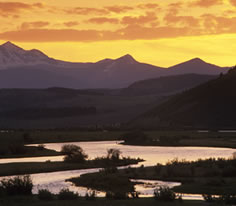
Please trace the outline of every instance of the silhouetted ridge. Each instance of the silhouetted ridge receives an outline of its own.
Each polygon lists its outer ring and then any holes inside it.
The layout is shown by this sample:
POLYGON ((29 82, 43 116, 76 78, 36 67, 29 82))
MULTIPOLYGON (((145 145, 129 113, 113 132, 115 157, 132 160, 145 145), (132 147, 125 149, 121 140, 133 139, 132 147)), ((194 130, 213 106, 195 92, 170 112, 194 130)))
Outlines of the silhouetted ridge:
POLYGON ((0 88, 12 88, 13 86, 17 88, 45 88, 53 86, 60 87, 72 87, 78 89, 105 88, 124 88, 137 81, 153 78, 157 78, 161 76, 167 76, 185 74, 193 74, 216 75, 227 72, 228 68, 222 68, 205 62, 198 58, 174 66, 169 68, 165 68, 139 62, 129 54, 127 54, 116 59, 106 59, 93 63, 75 63, 57 60, 49 57, 42 52, 36 49, 29 50, 25 50, 10 42, 7 42, 0 46, 0 88), (50 77, 53 77, 53 83, 50 83, 48 76, 50 72, 50 77), (24 76, 24 81, 20 80, 24 76))
POLYGON ((145 127, 151 127, 155 128, 162 127, 169 127, 192 128, 219 129, 236 128, 236 112, 235 108, 236 102, 236 95, 235 91, 236 87, 236 68, 230 70, 227 74, 223 75, 219 75, 219 77, 195 88, 174 97, 168 101, 159 106, 136 119, 133 123, 133 125, 145 125, 145 127))
POLYGON ((130 54, 126 54, 128 55, 125 55, 115 60, 118 61, 122 61, 122 62, 130 64, 131 63, 132 64, 133 63, 137 63, 137 62, 130 54))

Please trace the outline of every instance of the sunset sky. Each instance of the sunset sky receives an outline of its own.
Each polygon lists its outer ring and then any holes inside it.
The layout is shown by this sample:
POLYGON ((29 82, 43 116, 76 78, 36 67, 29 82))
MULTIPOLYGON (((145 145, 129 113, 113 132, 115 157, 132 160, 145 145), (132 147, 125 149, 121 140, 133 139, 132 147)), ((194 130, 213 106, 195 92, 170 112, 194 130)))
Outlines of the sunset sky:
POLYGON ((188 60, 192 58, 199 57, 209 62, 223 66, 231 66, 236 64, 236 0, 133 0, 47 0, 43 1, 33 0, 13 0, 0 1, 0 44, 6 41, 10 41, 26 49, 31 49, 36 48, 42 51, 51 57, 64 60, 79 62, 85 62, 96 61, 106 58, 117 58, 128 53, 135 57, 138 61, 145 62, 160 66, 170 66, 180 62, 188 60))

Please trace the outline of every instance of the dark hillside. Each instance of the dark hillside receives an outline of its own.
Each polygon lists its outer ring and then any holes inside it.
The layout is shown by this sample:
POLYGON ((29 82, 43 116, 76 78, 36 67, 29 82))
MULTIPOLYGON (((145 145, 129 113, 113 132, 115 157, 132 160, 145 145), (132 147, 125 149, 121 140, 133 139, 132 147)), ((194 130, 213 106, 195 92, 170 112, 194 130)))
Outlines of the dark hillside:
POLYGON ((177 95, 166 102, 160 105, 141 116, 132 122, 132 125, 137 126, 137 125, 145 127, 153 128, 162 127, 167 127, 208 128, 236 128, 236 112, 235 108, 236 102, 236 95, 235 91, 236 87, 236 68, 229 71, 226 75, 221 75, 216 79, 208 82, 202 85, 178 95, 177 95))

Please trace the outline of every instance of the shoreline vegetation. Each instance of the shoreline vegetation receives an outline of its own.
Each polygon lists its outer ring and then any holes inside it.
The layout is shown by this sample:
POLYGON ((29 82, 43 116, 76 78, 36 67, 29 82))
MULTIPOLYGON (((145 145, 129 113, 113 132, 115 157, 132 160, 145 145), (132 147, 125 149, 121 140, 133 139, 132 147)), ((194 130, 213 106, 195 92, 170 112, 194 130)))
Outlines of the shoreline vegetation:
POLYGON ((142 205, 151 206, 156 206, 157 204, 161 206, 201 206, 204 204, 203 201, 191 200, 184 200, 181 202, 158 202, 153 198, 141 198, 129 200, 110 200, 106 198, 102 198, 96 197, 96 199, 91 201, 84 198, 79 197, 78 199, 70 200, 58 200, 54 199, 50 200, 41 200, 36 196, 38 195, 33 195, 24 197, 26 196, 6 197, 2 198, 0 197, 1 206, 38 206, 44 205, 45 206, 79 206, 77 205, 84 206, 95 206, 93 205, 100 206, 108 205, 117 206, 125 205, 134 206, 144 206, 142 205))
POLYGON ((139 158, 121 157, 121 152, 117 149, 111 149, 113 148, 107 150, 107 156, 98 157, 89 161, 88 156, 81 147, 71 144, 63 145, 60 154, 64 155, 64 161, 60 162, 53 162, 49 161, 43 162, 10 163, 0 164, 0 176, 22 175, 29 174, 41 173, 50 172, 64 171, 73 170, 83 169, 104 168, 111 167, 126 166, 136 164, 145 160, 139 158))
MULTIPOLYGON (((118 170, 102 170, 99 172, 91 174, 84 174, 77 178, 73 178, 69 180, 77 186, 85 186, 92 189, 101 190, 105 192, 117 192, 116 189, 120 192, 119 187, 115 187, 116 183, 122 181, 124 185, 133 186, 129 179, 140 179, 159 180, 166 181, 181 182, 182 184, 173 188, 173 191, 179 193, 214 195, 224 195, 228 194, 236 196, 236 153, 232 158, 226 159, 221 158, 217 159, 212 158, 210 159, 194 161, 189 161, 181 160, 176 159, 169 162, 166 165, 158 164, 156 166, 146 167, 141 166, 138 168, 130 168, 118 170), (96 179, 106 179, 107 181, 98 182, 92 181, 96 179), (113 185, 113 188, 112 188, 108 185, 113 185)), ((127 193, 133 192, 135 191, 130 190, 126 190, 127 193)))
POLYGON ((21 175, 28 174, 33 174, 51 172, 67 171, 72 170, 87 169, 102 168, 107 166, 107 164, 113 166, 127 166, 131 164, 138 164, 136 163, 143 161, 141 160, 136 159, 132 159, 126 158, 128 159, 120 160, 119 162, 113 163, 112 161, 108 162, 107 161, 102 159, 100 160, 89 160, 84 163, 77 163, 79 164, 60 162, 52 162, 48 161, 44 162, 39 162, 19 163, 12 163, 0 164, 0 177, 3 176, 21 175))
MULTIPOLYGON (((128 168, 119 170, 115 167, 134 165, 145 160, 140 159, 132 159, 128 157, 122 157, 120 151, 116 149, 109 149, 106 156, 96 158, 92 160, 88 159, 88 155, 84 153, 83 149, 67 142, 90 141, 101 141, 124 140, 124 145, 147 146, 190 146, 221 147, 236 148, 235 133, 222 133, 216 132, 200 133, 196 131, 128 131, 77 131, 33 131, 6 131, 0 133, 0 137, 4 143, 0 147, 0 158, 49 156, 64 155, 65 157, 63 162, 52 162, 48 161, 44 162, 14 163, 0 164, 0 176, 22 175, 49 172, 65 171, 83 169, 103 168, 99 172, 90 174, 85 174, 78 178, 74 178, 67 180, 72 182, 77 186, 83 186, 95 190, 105 191, 108 198, 112 198, 112 203, 117 198, 126 198, 127 194, 135 198, 127 204, 133 203, 138 196, 134 188, 134 183, 129 179, 140 179, 170 181, 183 183, 181 185, 173 188, 173 192, 179 193, 204 194, 206 198, 211 199, 211 195, 236 195, 236 182, 235 178, 236 170, 236 154, 230 159, 214 159, 200 160, 191 162, 183 160, 176 159, 169 162, 165 165, 157 164, 156 166, 148 167, 141 166, 137 168, 128 168), (50 142, 57 143, 61 142, 65 143, 60 152, 45 149, 43 143, 48 143, 50 142), (27 144, 40 144, 37 146, 24 146, 27 144)), ((39 205, 42 203, 37 198, 31 197, 32 204, 39 205)), ((136 201, 138 206, 144 204, 146 200, 141 199, 136 201)), ((163 205, 178 205, 177 201, 175 204, 171 203, 163 203, 163 205)), ((81 200, 71 200, 72 205, 81 200)), ((0 196, 0 204, 6 200, 0 196)), ((57 200, 52 200, 56 205, 60 205, 57 200)), ((200 204, 196 200, 190 204, 200 204)), ((150 201, 150 205, 154 205, 155 201, 150 201)), ((186 201, 182 203, 187 205, 186 201)), ((84 205, 88 205, 87 201, 84 205)))
POLYGON ((44 144, 49 143, 66 143, 84 141, 119 141, 124 140, 123 145, 138 146, 147 146, 170 147, 203 147, 236 148, 236 140, 235 142, 236 133, 232 132, 224 132, 224 133, 212 131, 208 132, 188 131, 116 131, 109 131, 105 130, 93 131, 82 131, 74 130, 70 131, 66 130, 17 130, 2 130, 0 133, 1 146, 0 144, 0 159, 9 158, 39 157, 48 156, 56 156, 63 155, 59 152, 45 148, 44 144), (32 145, 34 144, 39 144, 36 146, 32 145), (32 146, 25 146, 30 145, 32 146))
MULTIPOLYGON (((210 131, 206 132, 196 131, 124 131, 120 130, 114 131, 102 130, 102 129, 94 131, 94 130, 89 131, 77 130, 63 130, 2 130, 0 133, 0 141, 5 144, 0 145, 0 158, 8 158, 15 155, 13 154, 1 154, 5 150, 6 146, 13 142, 19 145, 26 145, 37 144, 41 145, 48 143, 61 143, 78 142, 85 141, 83 142, 96 141, 117 141, 124 140, 124 145, 145 146, 181 146, 185 147, 189 146, 192 147, 196 146, 201 147, 215 147, 236 148, 236 132, 224 132, 210 131)), ((40 154, 31 154, 33 156, 40 156, 40 154)), ((30 155, 29 153, 24 156, 30 155)))
POLYGON ((62 153, 57 151, 45 148, 44 149, 44 145, 40 145, 36 146, 24 146, 24 152, 21 154, 12 154, 0 155, 0 159, 4 159, 21 158, 40 157, 53 156, 58 156, 62 155, 62 153))
MULTIPOLYGON (((0 180, 0 201, 1 205, 26 205, 26 202, 32 205, 62 205, 75 205, 75 203, 83 203, 81 205, 95 205, 93 204, 100 205, 106 203, 120 205, 115 203, 123 203, 131 205, 135 202, 135 205, 143 205, 144 202, 151 206, 156 204, 161 205, 168 205, 166 206, 179 205, 180 202, 182 205, 188 205, 189 201, 183 201, 182 198, 176 198, 176 194, 168 188, 163 188, 155 189, 154 193, 152 198, 139 198, 138 195, 130 197, 126 196, 113 196, 108 195, 104 198, 98 198, 95 191, 87 191, 86 195, 82 197, 77 193, 64 188, 60 190, 58 194, 54 194, 47 189, 40 189, 37 195, 32 195, 33 183, 32 178, 28 175, 18 176, 0 180)), ((190 201, 194 204, 201 201, 190 201)))
POLYGON ((236 133, 225 133, 211 132, 207 133, 193 132, 181 132, 159 133, 157 132, 155 137, 152 132, 133 131, 122 134, 121 139, 124 140, 123 145, 138 146, 148 146, 171 147, 208 147, 231 148, 236 148, 236 140, 235 142, 236 133))

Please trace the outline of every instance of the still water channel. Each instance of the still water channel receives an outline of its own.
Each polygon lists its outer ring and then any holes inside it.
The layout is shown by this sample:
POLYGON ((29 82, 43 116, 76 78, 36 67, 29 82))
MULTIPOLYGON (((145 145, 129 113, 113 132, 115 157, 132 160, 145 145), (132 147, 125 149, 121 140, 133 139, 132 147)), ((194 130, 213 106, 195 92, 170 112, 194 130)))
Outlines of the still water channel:
MULTIPOLYGON (((155 165, 158 163, 165 163, 175 158, 189 160, 193 160, 204 159, 213 157, 216 158, 220 157, 225 158, 229 158, 236 150, 228 148, 199 147, 174 147, 132 146, 125 145, 119 144, 122 142, 114 141, 103 141, 99 142, 82 142, 60 143, 51 143, 45 144, 46 148, 55 150, 59 152, 64 144, 74 144, 82 147, 84 151, 88 154, 90 159, 97 157, 105 156, 108 148, 115 148, 120 150, 125 157, 140 158, 146 161, 139 163, 136 167, 141 165, 148 166, 155 165)), ((65 180, 71 178, 80 176, 82 174, 95 172, 99 171, 99 168, 95 169, 88 169, 68 171, 34 174, 31 175, 35 186, 32 192, 37 193, 38 189, 46 188, 54 193, 58 193, 62 188, 68 188, 79 193, 79 194, 83 195, 87 192, 87 188, 77 187, 73 186, 70 182, 66 182, 65 180)), ((179 185, 180 183, 156 181, 144 180, 138 180, 145 184, 140 185, 136 185, 136 191, 140 191, 143 196, 149 196, 153 194, 153 191, 156 187, 165 185, 171 187, 179 185)), ((0 159, 0 163, 23 162, 43 162, 48 160, 53 161, 62 161, 64 156, 57 156, 55 157, 46 157, 26 158, 4 159, 0 159)), ((185 195, 184 199, 201 199, 201 195, 185 195)), ((98 191, 97 196, 104 196, 104 193, 98 191)))

